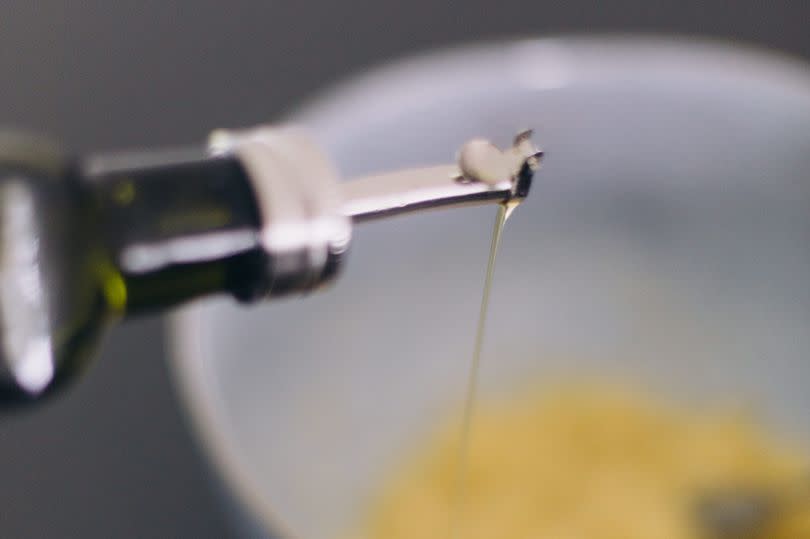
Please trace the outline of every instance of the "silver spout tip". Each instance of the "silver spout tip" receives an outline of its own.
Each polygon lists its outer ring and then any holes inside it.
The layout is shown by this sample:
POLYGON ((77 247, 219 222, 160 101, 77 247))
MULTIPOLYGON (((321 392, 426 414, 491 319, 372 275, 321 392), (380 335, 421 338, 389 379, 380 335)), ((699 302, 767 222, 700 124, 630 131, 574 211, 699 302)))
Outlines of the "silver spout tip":
POLYGON ((357 179, 341 184, 343 199, 343 213, 355 222, 436 208, 492 203, 517 204, 528 195, 534 174, 539 167, 542 154, 530 141, 531 131, 526 130, 516 135, 512 148, 501 150, 487 140, 479 138, 473 139, 464 144, 458 153, 456 164, 397 171, 357 179))
POLYGON ((463 145, 458 155, 459 181, 463 183, 482 182, 495 189, 507 181, 511 184, 510 194, 505 202, 515 199, 521 200, 528 195, 534 174, 539 167, 543 154, 531 141, 533 130, 527 129, 516 134, 511 149, 503 151, 487 140, 478 138, 469 141, 463 145))

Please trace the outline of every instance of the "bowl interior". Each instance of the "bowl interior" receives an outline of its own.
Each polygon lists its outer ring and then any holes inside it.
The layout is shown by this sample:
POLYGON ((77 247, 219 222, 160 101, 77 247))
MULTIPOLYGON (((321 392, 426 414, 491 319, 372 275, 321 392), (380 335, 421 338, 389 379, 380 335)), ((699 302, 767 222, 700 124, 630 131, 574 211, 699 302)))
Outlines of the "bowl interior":
MULTIPOLYGON (((481 134, 506 145, 517 130, 532 126, 547 158, 529 197, 508 222, 496 272, 480 380, 484 392, 501 390, 526 379, 547 379, 578 370, 639 379, 689 401, 738 395, 754 401, 773 423, 810 435, 810 359, 810 210, 810 76, 805 66, 773 55, 712 44, 656 40, 560 40, 527 41, 465 48, 396 64, 339 87, 296 115, 332 154, 346 177, 401 166, 446 162, 463 140, 481 134)), ((237 501, 262 527, 308 539, 331 539, 354 518, 385 470, 413 436, 458 401, 466 381, 494 211, 493 207, 430 213, 357 227, 345 275, 326 293, 246 309, 226 299, 201 303, 183 312, 176 321, 177 371, 203 441, 237 501)))

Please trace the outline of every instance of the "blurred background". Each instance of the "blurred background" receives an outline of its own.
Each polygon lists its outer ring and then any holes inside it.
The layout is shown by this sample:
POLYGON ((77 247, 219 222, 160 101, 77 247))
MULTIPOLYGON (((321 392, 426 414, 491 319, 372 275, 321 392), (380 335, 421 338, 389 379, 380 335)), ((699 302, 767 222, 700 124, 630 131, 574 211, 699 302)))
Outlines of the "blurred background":
MULTIPOLYGON (((247 125, 274 119, 329 84, 370 67, 404 55, 450 44, 506 37, 575 33, 635 32, 697 35, 742 41, 810 57, 810 5, 801 2, 620 0, 611 2, 557 1, 446 2, 425 0, 392 3, 368 0, 232 1, 157 2, 149 0, 113 2, 97 0, 70 2, 3 0, 0 13, 0 124, 49 133, 79 151, 200 142, 213 127, 247 125)), ((138 321, 112 331, 94 369, 72 390, 40 408, 3 418, 0 424, 0 537, 226 537, 228 533, 199 454, 188 431, 169 380, 164 349, 165 332, 159 319, 138 321)))

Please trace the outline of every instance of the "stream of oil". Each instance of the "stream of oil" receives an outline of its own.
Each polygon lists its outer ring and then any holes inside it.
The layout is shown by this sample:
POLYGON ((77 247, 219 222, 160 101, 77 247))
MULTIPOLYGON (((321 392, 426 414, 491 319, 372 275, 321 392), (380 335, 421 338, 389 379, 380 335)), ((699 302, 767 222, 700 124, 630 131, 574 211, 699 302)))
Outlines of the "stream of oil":
POLYGON ((506 220, 517 204, 501 204, 498 209, 492 233, 489 255, 478 318, 472 358, 468 375, 466 393, 462 417, 460 440, 453 485, 450 492, 449 539, 460 539, 460 527, 459 516, 466 497, 466 474, 470 440, 470 434, 476 400, 482 348, 485 334, 490 295, 498 249, 506 220))

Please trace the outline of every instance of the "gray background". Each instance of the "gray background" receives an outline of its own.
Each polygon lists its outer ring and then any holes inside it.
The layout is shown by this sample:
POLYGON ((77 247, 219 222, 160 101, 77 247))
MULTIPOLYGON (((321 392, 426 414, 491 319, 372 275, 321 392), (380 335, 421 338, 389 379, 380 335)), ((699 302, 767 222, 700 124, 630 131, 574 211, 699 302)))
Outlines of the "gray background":
MULTIPOLYGON (((144 0, 133 1, 87 0, 68 2, 0 0, 0 124, 45 131, 81 150, 196 142, 213 127, 245 125, 271 119, 328 83, 358 70, 414 51, 483 38, 573 32, 634 31, 680 33, 737 39, 810 56, 810 6, 807 2, 626 0, 595 2, 572 0, 543 1, 417 0, 390 2, 379 0, 198 1, 144 0)), ((80 384, 44 407, 0 419, 0 537, 225 537, 228 531, 169 382, 163 347, 165 334, 158 319, 136 321, 112 332, 95 367, 80 384)))

